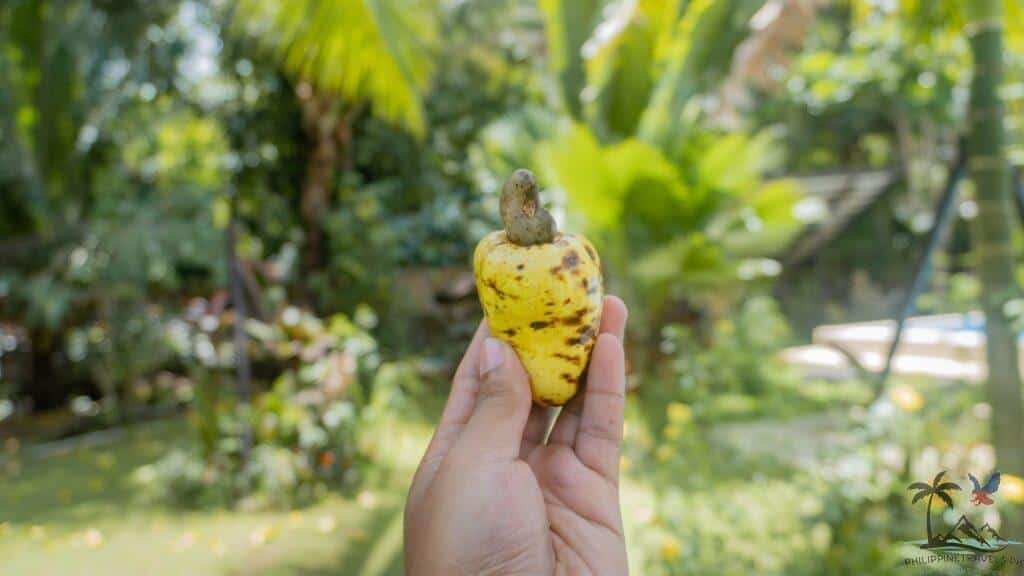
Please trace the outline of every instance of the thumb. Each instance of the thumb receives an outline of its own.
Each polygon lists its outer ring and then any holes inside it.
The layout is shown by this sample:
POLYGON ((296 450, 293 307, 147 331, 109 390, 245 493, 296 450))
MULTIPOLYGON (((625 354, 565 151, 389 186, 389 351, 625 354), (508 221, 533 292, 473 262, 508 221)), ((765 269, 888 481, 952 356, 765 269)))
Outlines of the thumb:
POLYGON ((464 444, 462 448, 474 457, 484 457, 509 460, 517 457, 531 405, 530 380, 515 352, 508 344, 492 336, 484 341, 479 358, 479 376, 480 384, 474 408, 463 435, 464 444))

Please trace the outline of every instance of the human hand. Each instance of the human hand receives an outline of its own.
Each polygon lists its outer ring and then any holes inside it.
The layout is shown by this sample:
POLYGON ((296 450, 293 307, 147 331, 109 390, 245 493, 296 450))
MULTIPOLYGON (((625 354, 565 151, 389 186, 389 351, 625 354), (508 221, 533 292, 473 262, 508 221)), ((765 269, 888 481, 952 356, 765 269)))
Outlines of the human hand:
POLYGON ((405 508, 405 572, 412 576, 467 574, 575 574, 620 575, 628 572, 619 501, 618 474, 623 424, 625 378, 623 338, 628 310, 620 299, 610 295, 604 299, 600 332, 591 356, 586 386, 563 408, 545 444, 550 409, 532 404, 528 377, 512 347, 491 336, 483 320, 457 370, 442 418, 414 477, 405 508))

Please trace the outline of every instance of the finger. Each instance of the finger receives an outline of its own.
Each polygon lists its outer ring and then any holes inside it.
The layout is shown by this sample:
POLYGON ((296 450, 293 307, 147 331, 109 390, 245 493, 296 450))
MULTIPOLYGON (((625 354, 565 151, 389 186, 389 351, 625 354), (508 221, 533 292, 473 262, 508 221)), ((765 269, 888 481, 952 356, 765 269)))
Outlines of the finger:
MULTIPOLYGON (((453 378, 451 390, 434 435, 430 442, 413 480, 413 486, 427 486, 435 473, 444 457, 448 452, 471 415, 475 403, 479 385, 476 370, 482 343, 490 334, 486 321, 482 319, 453 378)), ((410 500, 414 500, 414 494, 410 493, 410 500)))
MULTIPOLYGON (((582 389, 561 411, 548 439, 548 444, 558 444, 573 445, 576 438, 578 426, 582 412, 585 393, 582 389)), ((604 296, 600 334, 611 334, 623 341, 628 312, 624 302, 615 295, 604 296)))
POLYGON ((475 380, 478 375, 477 370, 478 360, 478 356, 483 340, 490 335, 489 329, 486 318, 482 318, 466 351, 455 372, 453 379, 470 377, 475 380))
POLYGON ((483 343, 478 359, 480 384, 471 416, 452 450, 459 451, 461 456, 479 460, 503 461, 517 458, 530 411, 531 401, 529 377, 513 349, 507 343, 489 336, 483 343))
POLYGON ((603 307, 601 320, 600 333, 607 333, 616 336, 620 341, 624 341, 626 323, 628 316, 628 311, 626 305, 619 297, 612 295, 606 295, 603 300, 603 307))
POLYGON ((625 393, 625 360, 621 340, 609 334, 599 336, 592 357, 575 446, 577 456, 581 462, 617 485, 623 428, 625 393))
POLYGON ((452 386, 435 435, 435 440, 445 432, 455 429, 461 429, 469 419, 475 402, 479 387, 479 381, 477 370, 483 343, 490 335, 486 319, 482 319, 453 377, 452 386))
POLYGON ((534 404, 531 409, 525 429, 519 453, 520 458, 525 459, 528 455, 536 446, 541 445, 550 426, 552 411, 549 407, 534 404))

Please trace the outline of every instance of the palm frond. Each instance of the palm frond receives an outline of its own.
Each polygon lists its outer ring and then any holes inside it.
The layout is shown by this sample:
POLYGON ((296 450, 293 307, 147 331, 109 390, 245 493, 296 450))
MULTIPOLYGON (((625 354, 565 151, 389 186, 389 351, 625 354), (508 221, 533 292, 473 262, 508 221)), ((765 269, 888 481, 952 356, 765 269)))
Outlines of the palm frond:
POLYGON ((426 0, 238 0, 234 25, 260 39, 278 53, 287 71, 323 91, 336 94, 351 101, 368 101, 372 106, 373 113, 387 120, 406 126, 415 133, 423 133, 424 119, 419 99, 429 82, 432 65, 430 50, 436 34, 432 4, 426 0))
POLYGON ((914 496, 912 500, 912 504, 915 504, 923 498, 933 493, 929 490, 922 490, 914 496))
POLYGON ((570 114, 576 119, 581 119, 582 113, 581 93, 586 84, 586 74, 582 50, 583 45, 590 38, 599 19, 603 5, 602 0, 540 0, 539 4, 545 20, 550 65, 558 77, 563 100, 570 114))
POLYGON ((951 482, 946 482, 936 486, 935 490, 939 491, 956 490, 961 490, 961 488, 958 484, 951 482))
POLYGON ((686 105, 694 95, 713 86, 728 74, 735 48, 750 34, 749 20, 762 4, 763 0, 694 0, 688 3, 684 14, 678 23, 665 53, 664 70, 660 72, 660 79, 653 92, 651 103, 642 117, 638 133, 644 140, 661 142, 678 132, 683 120, 682 115, 686 105))
POLYGON ((938 485, 943 477, 946 473, 946 471, 944 470, 938 473, 935 477, 932 483, 933 487, 938 485))
POLYGON ((954 505, 951 497, 947 493, 943 492, 935 492, 935 495, 941 499, 948 507, 952 508, 954 505))
POLYGON ((634 133, 640 118, 649 101, 663 56, 666 52, 681 11, 681 0, 638 0, 622 3, 617 10, 609 11, 606 16, 595 28, 595 34, 582 46, 582 53, 586 61, 587 77, 587 92, 594 95, 593 105, 586 110, 589 121, 597 126, 599 131, 607 129, 619 136, 625 137, 634 133))
POLYGON ((907 490, 930 490, 931 486, 924 482, 914 482, 907 487, 907 490))

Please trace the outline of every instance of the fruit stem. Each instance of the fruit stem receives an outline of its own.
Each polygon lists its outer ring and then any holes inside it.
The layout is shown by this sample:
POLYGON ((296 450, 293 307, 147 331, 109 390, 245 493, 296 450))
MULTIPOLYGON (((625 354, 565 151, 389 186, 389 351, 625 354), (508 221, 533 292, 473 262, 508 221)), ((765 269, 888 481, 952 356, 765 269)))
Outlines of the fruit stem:
POLYGON ((553 242, 557 228, 554 218, 540 205, 538 183, 533 173, 525 169, 517 169, 503 185, 500 203, 500 213, 509 240, 518 245, 527 246, 553 242))

